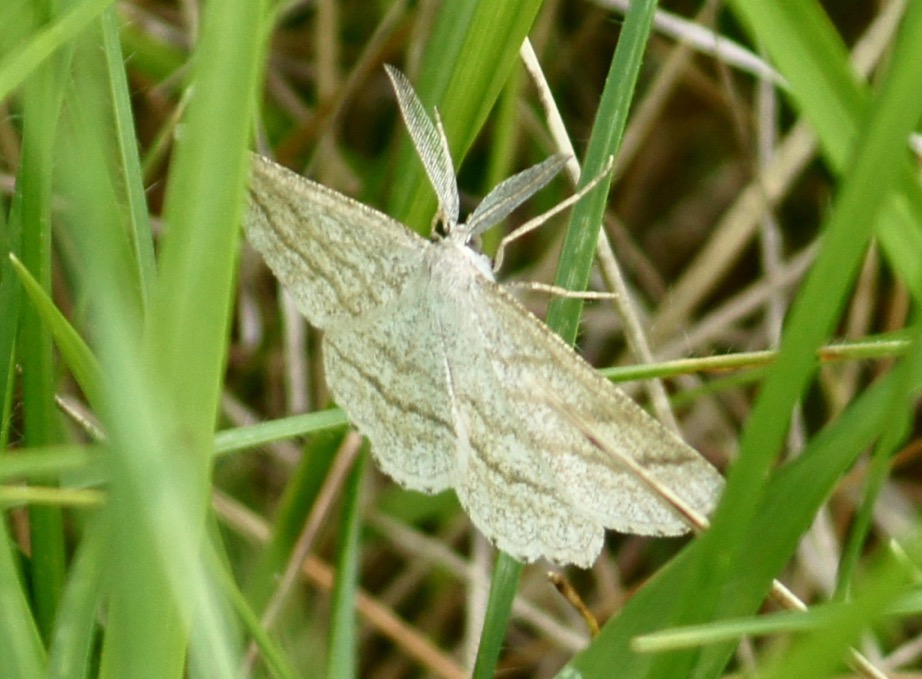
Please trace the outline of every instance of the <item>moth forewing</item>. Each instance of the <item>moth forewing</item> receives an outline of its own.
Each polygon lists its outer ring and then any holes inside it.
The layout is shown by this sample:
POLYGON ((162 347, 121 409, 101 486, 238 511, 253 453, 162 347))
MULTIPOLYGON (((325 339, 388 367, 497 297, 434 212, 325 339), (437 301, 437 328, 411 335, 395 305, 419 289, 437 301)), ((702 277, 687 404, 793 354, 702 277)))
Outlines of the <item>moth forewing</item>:
MULTIPOLYGON (((634 459, 612 444, 584 417, 573 408, 564 402, 555 394, 537 386, 538 397, 544 399, 568 419, 582 434, 590 444, 615 465, 627 470, 650 490, 651 494, 660 497, 663 503, 673 509, 677 517, 688 524, 689 529, 700 531, 706 530, 709 526, 707 518, 689 503, 675 489, 664 484, 634 459)), ((660 454, 669 455, 668 448, 660 454)), ((682 448, 673 446, 674 451, 682 448)))
POLYGON ((317 328, 327 329, 340 320, 361 315, 385 303, 400 293, 409 275, 419 268, 426 240, 386 215, 329 188, 306 179, 268 159, 254 154, 250 179, 248 209, 244 219, 244 228, 251 244, 262 256, 277 279, 292 295, 300 312, 317 328))

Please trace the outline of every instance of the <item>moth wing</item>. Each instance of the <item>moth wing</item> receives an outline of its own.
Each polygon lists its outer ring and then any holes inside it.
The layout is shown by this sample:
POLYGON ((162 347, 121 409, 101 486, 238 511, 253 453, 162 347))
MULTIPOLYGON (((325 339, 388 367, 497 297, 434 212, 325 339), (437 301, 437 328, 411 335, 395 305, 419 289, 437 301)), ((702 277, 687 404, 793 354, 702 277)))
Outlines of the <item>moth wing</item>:
MULTIPOLYGON (((587 440, 582 430, 543 393, 548 393, 574 412, 611 446, 633 459, 662 484, 671 489, 702 514, 709 514, 715 505, 724 480, 709 462, 605 379, 502 288, 484 277, 475 277, 468 290, 443 307, 468 318, 467 322, 478 334, 476 345, 483 347, 487 369, 466 371, 461 364, 451 371, 456 400, 468 404, 463 411, 473 424, 482 419, 477 411, 478 394, 489 393, 492 404, 501 404, 502 416, 468 426, 493 428, 489 445, 477 446, 492 467, 502 468, 501 458, 510 461, 502 471, 509 480, 530 472, 529 467, 547 469, 552 481, 545 490, 573 508, 572 516, 629 534, 672 535, 685 533, 689 529, 666 502, 615 460, 609 459, 587 440), (518 455, 506 455, 511 450, 521 451, 518 455)), ((455 285, 449 282, 443 284, 444 293, 452 296, 455 285)))
POLYGON ((324 368, 327 381, 336 400, 359 430, 371 441, 373 454, 382 470, 403 486, 428 493, 438 492, 452 485, 456 475, 457 438, 447 384, 446 358, 438 341, 428 294, 428 279, 422 266, 410 279, 402 292, 369 313, 337 324, 325 333, 323 346, 324 368))
MULTIPOLYGON (((475 525, 501 549, 526 562, 544 556, 561 563, 592 564, 600 549, 605 531, 598 521, 574 515, 569 503, 553 493, 553 472, 529 451, 499 448, 493 436, 506 423, 502 405, 490 400, 496 386, 487 353, 471 323, 466 321, 467 307, 449 307, 432 284, 433 271, 445 268, 457 272, 458 260, 447 258, 433 266, 431 261, 410 278, 402 294, 365 315, 338 323, 325 334, 323 349, 326 378, 335 397, 355 425, 372 442, 372 453, 382 470, 405 487, 434 493, 453 486, 475 525), (528 459, 519 465, 516 455, 525 454, 528 459)), ((461 269, 465 275, 481 275, 461 269)))
POLYGON ((314 326, 325 329, 342 319, 360 316, 392 299, 402 291, 408 276, 418 268, 426 241, 395 220, 333 190, 311 181, 261 156, 254 155, 244 227, 249 240, 294 299, 299 310, 314 326))
MULTIPOLYGON (((553 475, 541 467, 531 450, 512 444, 507 448, 497 447, 490 439, 475 435, 459 437, 459 457, 465 460, 465 468, 455 487, 459 499, 474 524, 496 547, 522 561, 531 562, 544 557, 557 564, 575 564, 584 568, 589 568, 598 556, 604 540, 603 524, 587 514, 576 511, 568 499, 555 487, 553 475), (522 464, 525 457, 531 457, 532 464, 522 464)), ((473 419, 469 426, 475 432, 482 427, 477 424, 479 408, 468 405, 465 416, 473 419)), ((510 439, 509 431, 493 435, 495 439, 510 439)), ((495 426, 500 423, 495 419, 488 426, 495 426)))
POLYGON ((534 393, 508 372, 491 339, 503 326, 516 324, 519 318, 493 318, 482 296, 491 292, 495 285, 481 286, 484 276, 458 248, 442 247, 440 261, 431 264, 433 316, 437 319, 438 337, 447 361, 447 387, 457 435, 457 479, 454 487, 461 503, 477 527, 499 548, 520 560, 533 561, 543 556, 557 563, 575 563, 587 568, 598 556, 604 537, 603 523, 574 504, 568 494, 562 490, 550 458, 554 453, 545 446, 547 421, 535 407, 534 393), (496 332, 483 333, 483 324, 498 328, 496 332))

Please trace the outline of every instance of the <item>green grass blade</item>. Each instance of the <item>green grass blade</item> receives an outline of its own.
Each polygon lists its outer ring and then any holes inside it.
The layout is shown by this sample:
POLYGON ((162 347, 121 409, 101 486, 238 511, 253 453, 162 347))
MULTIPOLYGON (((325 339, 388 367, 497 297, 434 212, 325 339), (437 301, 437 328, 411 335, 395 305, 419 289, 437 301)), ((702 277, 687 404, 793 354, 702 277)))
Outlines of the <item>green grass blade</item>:
MULTIPOLYGON (((613 666, 619 667, 619 678, 626 679, 672 676, 690 676, 697 652, 675 652, 663 656, 639 654, 631 646, 631 639, 680 624, 698 623, 711 617, 681 616, 680 603, 690 596, 705 608, 717 597, 726 603, 723 613, 726 618, 752 614, 762 601, 771 581, 787 562, 799 539, 842 474, 885 427, 899 389, 899 380, 891 374, 857 399, 840 417, 814 438, 798 458, 784 467, 769 481, 755 508, 756 520, 740 547, 740 556, 730 577, 713 590, 705 587, 697 567, 706 547, 701 539, 697 540, 645 585, 603 629, 584 652, 576 656, 571 664, 586 679, 609 677, 613 666)), ((697 676, 718 676, 733 650, 733 644, 708 649, 710 668, 699 668, 697 676)))
POLYGON ((118 187, 124 187, 124 196, 120 201, 125 207, 125 218, 130 249, 133 275, 143 313, 146 314, 156 274, 151 226, 148 213, 131 105, 129 88, 124 68, 124 56, 122 52, 119 33, 118 19, 114 9, 110 8, 101 15, 101 33, 111 97, 116 146, 118 151, 117 169, 122 173, 118 187))
POLYGON ((21 286, 14 272, 11 257, 19 254, 21 250, 21 194, 16 192, 8 219, 0 223, 0 318, 8 319, 0 325, 0 391, 3 395, 0 404, 0 449, 5 449, 9 441, 10 419, 13 408, 13 392, 16 356, 16 340, 20 322, 21 286))
MULTIPOLYGON (((124 457, 125 482, 135 491, 152 472, 178 456, 173 432, 181 432, 182 480, 174 473, 168 475, 174 487, 162 489, 179 501, 176 507, 182 518, 162 514, 158 489, 137 495, 151 527, 150 544, 138 545, 142 554, 152 552, 159 561, 171 553, 160 581, 155 570, 144 574, 155 591, 167 585, 164 595, 176 599, 180 610, 165 610, 155 597, 139 602, 132 597, 144 583, 124 583, 115 601, 122 624, 140 615, 158 625, 178 625, 173 638, 152 640, 165 650, 143 645, 139 649, 153 663, 145 666, 152 676, 174 675, 183 659, 188 615, 194 608, 197 621, 191 649, 194 671, 224 675, 236 672, 237 653, 204 565, 198 560, 195 547, 200 538, 208 497, 212 437, 223 373, 242 204, 242 191, 249 167, 246 151, 263 47, 264 3, 256 2, 230 6, 208 5, 202 19, 202 33, 197 48, 192 97, 175 154, 163 214, 170 228, 162 244, 158 288, 151 307, 151 327, 141 351, 143 375, 135 371, 135 388, 143 392, 145 382, 153 389, 149 397, 169 399, 169 419, 163 431, 150 439, 150 457, 124 457), (183 545, 176 546, 177 518, 185 530, 183 545)), ((140 661, 123 654, 106 669, 110 676, 122 676, 140 661)), ((134 361, 121 345, 120 363, 134 361)), ((122 637, 128 648, 139 641, 122 637)), ((122 431, 119 440, 127 444, 128 431, 122 431)))
MULTIPOLYGON (((22 160, 18 180, 22 187, 21 259, 46 293, 51 290, 51 217, 52 171, 55 159, 54 143, 70 59, 69 51, 65 50, 42 63, 47 55, 39 56, 26 49, 27 60, 23 58, 16 64, 34 74, 24 91, 22 160)), ((22 392, 24 439, 27 446, 42 446, 58 442, 61 432, 54 400, 56 381, 51 339, 34 308, 21 304, 18 351, 22 374, 22 392)), ((32 580, 35 584, 34 600, 39 627, 45 639, 50 634, 64 580, 65 566, 63 523, 60 512, 54 507, 35 507, 30 510, 30 539, 34 557, 31 563, 32 580)), ((49 7, 39 6, 37 11, 53 27, 53 18, 49 7)))
POLYGON ((361 551, 359 541, 361 530, 360 493, 364 457, 358 457, 343 489, 343 515, 340 522, 343 527, 339 534, 340 543, 338 549, 336 575, 332 596, 331 630, 327 666, 327 678, 332 679, 351 679, 358 676, 358 627, 355 610, 355 601, 358 585, 361 551))
POLYGON ((497 557, 492 576, 483 629, 472 675, 473 679, 488 679, 495 675, 497 662, 502 648, 514 598, 517 591, 523 565, 505 553, 500 552, 497 557))
MULTIPOLYGON (((850 594, 855 593, 846 605, 834 607, 827 624, 815 631, 781 659, 776 660, 764 674, 775 679, 794 675, 806 679, 825 677, 838 666, 849 652, 849 647, 858 645, 862 634, 886 616, 910 604, 905 594, 917 595, 918 564, 922 561, 922 543, 917 532, 897 547, 902 554, 887 554, 873 565, 870 574, 858 582, 850 583, 850 594)), ((916 339, 911 351, 892 375, 896 387, 891 407, 885 418, 874 461, 889 459, 910 433, 917 397, 922 385, 922 325, 917 322, 914 331, 916 339)), ((902 60, 897 56, 885 87, 897 87, 900 79, 912 73, 911 62, 902 60)), ((922 11, 913 15, 916 28, 922 29, 922 11)), ((913 25, 908 20, 904 26, 908 32, 913 25)), ((898 47, 894 55, 901 55, 898 47)))
POLYGON ((170 228, 162 243, 158 292, 153 309, 152 351, 156 361, 169 371, 177 398, 176 408, 190 427, 191 443, 202 450, 209 448, 222 380, 230 313, 230 302, 239 238, 243 189, 249 170, 249 157, 244 151, 249 142, 250 126, 244 123, 252 118, 254 98, 250 94, 260 71, 262 3, 247 3, 247 12, 213 12, 200 48, 202 55, 194 94, 187 113, 182 141, 175 150, 163 215, 170 228))
POLYGON ((237 586, 232 574, 228 572, 225 565, 215 554, 213 558, 213 571, 220 575, 224 592, 246 632, 250 635, 259 648, 261 657, 273 676, 285 679, 296 679, 300 676, 295 670, 283 652, 263 627, 259 618, 237 586))
POLYGON ((96 618, 102 604, 104 565, 106 549, 105 544, 108 534, 104 516, 95 515, 86 525, 81 543, 68 574, 68 581, 62 599, 61 609, 56 620, 46 676, 62 679, 82 679, 89 676, 97 633, 96 618))
POLYGON ((168 218, 169 239, 164 244, 164 274, 147 319, 138 304, 138 248, 125 228, 118 202, 112 199, 127 175, 141 176, 134 160, 118 148, 104 122, 118 118, 119 83, 112 78, 112 53, 99 52, 99 33, 88 33, 75 63, 67 132, 62 135, 57 161, 61 169, 66 221, 70 220, 82 295, 91 303, 105 384, 102 414, 109 438, 109 555, 112 577, 106 580, 109 598, 100 676, 198 676, 209 673, 230 677, 238 668, 238 642, 216 589, 214 578, 201 558, 217 395, 221 383, 243 181, 246 173, 245 151, 262 45, 260 3, 246 3, 232 8, 210 5, 203 16, 193 78, 196 92, 177 155, 177 181, 168 218), (114 164, 135 163, 118 181, 112 174, 114 164), (198 200, 210 213, 179 214, 198 200), (209 307, 196 319, 188 314, 197 304, 209 307), (198 249, 179 253, 182 245, 198 249))
MULTIPOLYGON (((653 0, 644 0, 632 3, 623 25, 620 38, 609 70, 582 167, 580 186, 600 172, 610 156, 616 155, 620 146, 657 3, 653 0)), ((567 230, 554 285, 568 289, 581 291, 586 289, 608 195, 609 182, 603 181, 574 207, 567 230)), ((548 326, 571 344, 575 342, 582 308, 581 300, 559 298, 550 303, 547 320, 548 326)))
POLYGON ((80 33, 101 13, 111 4, 114 0, 86 0, 75 3, 73 9, 46 25, 31 38, 24 47, 10 50, 0 63, 0 100, 4 99, 17 87, 23 83, 57 50, 80 33))
MULTIPOLYGON (((524 73, 518 69, 513 69, 499 97, 493 116, 493 133, 483 182, 481 186, 481 195, 486 195, 491 189, 516 172, 515 159, 519 138, 516 131, 520 122, 520 111, 518 106, 523 89, 524 73)), ((494 254, 503 236, 500 229, 489 229, 481 235, 482 252, 494 254)))
POLYGON ((101 405, 101 373, 99 365, 91 350, 56 306, 39 283, 25 268, 19 260, 13 257, 12 264, 26 293, 45 326, 52 335, 64 359, 81 388, 92 404, 101 405))
POLYGON ((45 482, 50 478, 56 478, 62 475, 74 476, 85 474, 89 477, 99 479, 102 474, 101 448, 97 446, 82 446, 71 444, 43 447, 17 451, 16 455, 8 455, 0 458, 0 481, 16 478, 45 482))
POLYGON ((4 679, 29 679, 42 675, 41 670, 45 662, 45 650, 28 602, 22 574, 16 562, 20 557, 17 547, 8 534, 6 521, 0 521, 0 608, 4 612, 0 617, 0 657, 4 658, 2 672, 4 679))
MULTIPOLYGON (((583 181, 600 171, 609 156, 615 153, 619 147, 651 24, 656 2, 635 2, 628 15, 613 59, 583 166, 583 181)), ((607 199, 607 183, 606 188, 594 190, 574 208, 559 264, 556 284, 574 289, 585 289, 595 249, 595 245, 607 199)), ((475 665, 475 677, 491 677, 499 656, 503 634, 510 612, 522 566, 505 554, 500 554, 495 565, 482 636, 475 665)), ((575 341, 582 306, 578 303, 563 306, 559 299, 551 305, 547 321, 549 328, 571 343, 575 341)))
POLYGON ((922 27, 911 22, 909 17, 922 17, 922 13, 910 10, 904 24, 904 36, 914 35, 917 40, 905 39, 898 44, 903 49, 895 54, 880 94, 874 105, 855 157, 824 231, 823 247, 789 314, 777 361, 770 371, 743 432, 740 458, 731 470, 725 496, 713 520, 713 528, 702 540, 708 544, 713 562, 708 569, 709 576, 717 581, 728 579, 736 552, 725 545, 739 545, 755 518, 752 498, 756 496, 774 457, 782 447, 790 412, 815 370, 815 352, 831 333, 871 236, 876 218, 904 165, 906 139, 919 119, 922 108, 922 89, 909 90, 922 54, 922 27), (876 190, 870 196, 866 187, 874 185, 876 190))
POLYGON ((344 429, 348 422, 344 412, 338 408, 316 411, 222 431, 215 435, 214 449, 216 454, 223 454, 247 449, 293 437, 319 433, 334 429, 344 429))
MULTIPOLYGON (((62 200, 61 226, 71 237, 78 294, 93 303, 94 334, 103 378, 100 414, 111 443, 104 457, 110 485, 105 517, 96 528, 106 527, 104 559, 109 562, 109 576, 103 583, 108 604, 100 676, 172 676, 182 669, 185 647, 175 648, 184 631, 174 612, 177 606, 165 581, 163 564, 151 544, 156 540, 145 502, 152 494, 168 508, 162 520, 172 522, 172 558, 186 566, 189 550, 185 517, 176 517, 185 503, 176 490, 180 473, 158 449, 158 439, 173 429, 166 411, 158 403, 168 403, 150 382, 139 356, 142 321, 128 263, 130 256, 113 187, 111 138, 106 121, 111 120, 108 76, 98 48, 99 32, 92 30, 82 37, 74 59, 73 86, 68 92, 67 113, 56 150, 62 200), (146 465, 143 483, 133 487, 124 467, 146 465), (119 597, 132 601, 131 616, 119 597)), ((70 657, 69 648, 54 651, 70 657)))
POLYGON ((787 611, 756 617, 727 619, 715 622, 672 629, 635 638, 632 643, 632 648, 639 653, 660 653, 717 643, 736 642, 747 636, 762 636, 814 630, 829 623, 833 610, 828 606, 816 607, 804 612, 787 611))
POLYGON ((258 562, 246 586, 247 597, 255 609, 263 609, 277 586, 277 574, 283 571, 295 543, 310 513, 342 443, 345 426, 341 424, 337 430, 315 434, 304 450, 299 463, 292 475, 279 502, 269 541, 260 554, 258 562))

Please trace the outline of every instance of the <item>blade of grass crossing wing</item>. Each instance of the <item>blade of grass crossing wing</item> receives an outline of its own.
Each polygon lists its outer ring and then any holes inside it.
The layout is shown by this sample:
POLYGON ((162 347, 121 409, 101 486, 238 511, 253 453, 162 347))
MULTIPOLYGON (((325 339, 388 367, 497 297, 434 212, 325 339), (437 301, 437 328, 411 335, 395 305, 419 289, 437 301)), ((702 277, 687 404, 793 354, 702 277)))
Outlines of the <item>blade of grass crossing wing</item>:
MULTIPOLYGON (((583 169, 583 177, 591 177, 599 172, 609 157, 617 152, 640 67, 641 59, 649 34, 656 2, 634 2, 627 17, 601 100, 583 169)), ((600 187, 574 208, 558 269, 557 284, 575 286, 582 277, 581 286, 570 289, 585 289, 599 227, 607 196, 607 182, 604 190, 600 187)), ((522 566, 504 554, 500 554, 496 562, 481 643, 475 665, 478 678, 491 676, 499 655, 502 638, 500 630, 505 630, 522 566)), ((552 306, 548 318, 549 327, 571 343, 575 340, 581 309, 579 304, 558 306, 552 306)))

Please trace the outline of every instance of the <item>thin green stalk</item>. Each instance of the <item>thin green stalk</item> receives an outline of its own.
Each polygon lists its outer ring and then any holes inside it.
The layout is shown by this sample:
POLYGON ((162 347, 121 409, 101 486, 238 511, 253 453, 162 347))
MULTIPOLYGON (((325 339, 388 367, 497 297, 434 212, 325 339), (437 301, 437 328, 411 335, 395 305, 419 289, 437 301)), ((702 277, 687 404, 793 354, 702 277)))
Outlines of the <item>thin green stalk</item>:
MULTIPOLYGON (((70 53, 66 50, 41 65, 29 62, 36 70, 24 89, 22 161, 19 176, 22 189, 22 261, 47 295, 51 287, 51 215, 52 173, 57 126, 70 53)), ((58 442, 60 435, 58 416, 53 400, 56 380, 51 337, 36 311, 30 305, 21 305, 20 310, 19 360, 22 371, 22 392, 24 439, 27 446, 41 446, 58 442)), ((33 557, 31 565, 36 614, 43 638, 50 635, 65 577, 63 522, 60 511, 52 507, 30 508, 30 538, 33 557)), ((54 25, 50 7, 44 6, 38 11, 48 13, 44 18, 47 25, 54 25)))

